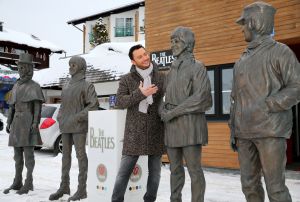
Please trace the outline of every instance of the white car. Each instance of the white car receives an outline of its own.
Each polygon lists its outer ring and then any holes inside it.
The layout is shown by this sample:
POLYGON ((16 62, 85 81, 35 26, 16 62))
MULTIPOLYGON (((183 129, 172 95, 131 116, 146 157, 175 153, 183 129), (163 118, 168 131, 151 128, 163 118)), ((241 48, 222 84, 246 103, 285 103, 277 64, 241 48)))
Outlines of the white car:
POLYGON ((59 110, 60 104, 43 104, 42 106, 41 119, 39 127, 40 129, 41 138, 43 143, 42 145, 39 145, 35 148, 47 147, 45 148, 53 149, 56 154, 60 152, 62 152, 62 143, 61 134, 59 129, 59 125, 57 119, 58 112, 59 110))

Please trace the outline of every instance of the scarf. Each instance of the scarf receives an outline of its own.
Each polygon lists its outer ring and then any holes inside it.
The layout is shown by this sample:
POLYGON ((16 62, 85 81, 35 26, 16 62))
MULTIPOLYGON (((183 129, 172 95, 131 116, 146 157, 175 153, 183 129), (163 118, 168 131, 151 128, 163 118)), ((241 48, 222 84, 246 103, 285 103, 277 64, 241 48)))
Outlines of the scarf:
MULTIPOLYGON (((137 67, 136 66, 136 70, 144 80, 143 84, 143 88, 146 88, 150 86, 151 84, 151 76, 150 76, 153 70, 153 66, 151 62, 149 68, 145 69, 144 70, 137 67)), ((139 104, 139 111, 143 113, 147 113, 148 107, 149 104, 150 106, 153 102, 153 98, 152 95, 148 95, 146 99, 142 100, 139 104)))
POLYGON ((247 55, 251 55, 259 49, 266 46, 267 45, 269 45, 273 40, 271 36, 267 35, 259 37, 258 38, 252 41, 248 44, 247 48, 244 52, 244 55, 249 56, 247 55))

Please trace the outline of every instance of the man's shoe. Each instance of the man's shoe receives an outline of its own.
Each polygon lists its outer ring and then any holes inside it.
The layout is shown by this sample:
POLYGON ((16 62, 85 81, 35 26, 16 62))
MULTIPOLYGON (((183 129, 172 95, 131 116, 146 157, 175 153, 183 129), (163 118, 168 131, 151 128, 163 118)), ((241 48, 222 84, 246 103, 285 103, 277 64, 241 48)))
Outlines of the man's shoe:
POLYGON ((71 195, 70 194, 70 188, 68 187, 61 187, 57 190, 58 191, 54 193, 49 196, 49 200, 57 200, 63 196, 65 194, 71 195))
POLYGON ((76 201, 87 198, 87 194, 86 190, 82 191, 81 190, 77 190, 77 192, 72 196, 68 199, 68 202, 72 201, 76 201))

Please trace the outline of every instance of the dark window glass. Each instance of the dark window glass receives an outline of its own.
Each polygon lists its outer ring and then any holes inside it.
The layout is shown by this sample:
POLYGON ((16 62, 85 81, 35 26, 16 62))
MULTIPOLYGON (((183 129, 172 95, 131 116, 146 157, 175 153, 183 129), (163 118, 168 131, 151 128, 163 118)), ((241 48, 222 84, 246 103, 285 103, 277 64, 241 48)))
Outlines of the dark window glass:
POLYGON ((215 114, 215 93, 214 88, 215 90, 214 85, 214 71, 212 70, 208 70, 210 71, 207 71, 210 82, 211 87, 211 91, 212 99, 213 103, 211 109, 207 111, 206 110, 206 114, 215 114))
POLYGON ((232 85, 233 73, 233 69, 223 69, 222 72, 222 106, 222 113, 225 114, 229 114, 230 112, 230 97, 232 85))
POLYGON ((56 107, 50 106, 42 106, 41 117, 44 118, 52 118, 53 115, 56 109, 56 107))
POLYGON ((229 118, 230 106, 230 97, 232 85, 233 75, 233 65, 235 64, 224 64, 222 65, 208 66, 207 69, 211 85, 211 92, 213 100, 213 104, 212 108, 208 111, 206 113, 208 121, 209 120, 226 120, 229 118))

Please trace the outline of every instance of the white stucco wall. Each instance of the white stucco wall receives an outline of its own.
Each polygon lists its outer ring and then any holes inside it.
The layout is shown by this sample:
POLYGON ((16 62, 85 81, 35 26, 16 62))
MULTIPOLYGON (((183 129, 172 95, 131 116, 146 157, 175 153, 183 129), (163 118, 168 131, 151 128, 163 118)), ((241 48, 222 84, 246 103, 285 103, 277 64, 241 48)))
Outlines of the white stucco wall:
POLYGON ((61 96, 61 90, 46 89, 42 89, 44 96, 46 100, 45 99, 45 103, 51 103, 51 98, 60 98, 61 96))
POLYGON ((145 40, 145 32, 141 31, 141 27, 145 27, 145 7, 139 7, 138 11, 139 13, 139 34, 138 41, 145 40))
POLYGON ((118 85, 119 85, 119 81, 108 81, 110 82, 106 82, 96 83, 94 84, 96 92, 98 96, 101 95, 112 95, 117 93, 118 85))

